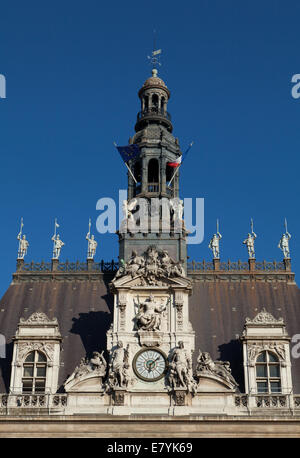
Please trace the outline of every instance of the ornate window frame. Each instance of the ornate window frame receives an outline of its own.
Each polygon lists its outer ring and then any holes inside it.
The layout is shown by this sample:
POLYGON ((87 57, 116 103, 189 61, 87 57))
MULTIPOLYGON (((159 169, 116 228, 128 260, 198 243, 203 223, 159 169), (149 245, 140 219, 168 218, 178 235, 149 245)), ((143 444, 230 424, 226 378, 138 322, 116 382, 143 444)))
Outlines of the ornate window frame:
POLYGON ((49 319, 44 313, 36 312, 27 319, 21 318, 18 327, 14 340, 12 367, 10 383, 10 393, 15 394, 23 393, 24 364, 30 352, 38 351, 44 354, 46 358, 46 370, 45 393, 53 394, 57 391, 60 360, 61 335, 59 331, 57 318, 49 319))
POLYGON ((268 393, 259 392, 257 385, 257 376, 256 371, 257 359, 260 354, 265 351, 275 355, 277 357, 280 370, 281 389, 280 393, 286 395, 292 395, 291 361, 290 358, 290 338, 286 331, 285 324, 282 318, 276 319, 268 312, 263 307, 262 311, 257 314, 254 319, 246 318, 243 334, 241 338, 243 345, 243 358, 244 370, 245 392, 250 395, 267 394, 277 394, 268 390, 268 393))

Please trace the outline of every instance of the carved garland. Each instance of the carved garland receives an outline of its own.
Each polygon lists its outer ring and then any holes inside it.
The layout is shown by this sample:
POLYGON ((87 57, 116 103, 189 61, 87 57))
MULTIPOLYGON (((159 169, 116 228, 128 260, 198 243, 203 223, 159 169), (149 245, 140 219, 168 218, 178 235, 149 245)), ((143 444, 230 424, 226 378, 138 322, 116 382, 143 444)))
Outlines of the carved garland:
POLYGON ((279 344, 275 342, 268 342, 270 343, 258 344, 260 343, 249 344, 248 347, 248 355, 249 365, 254 367, 256 359, 259 353, 263 351, 269 351, 275 353, 278 357, 281 363, 285 363, 286 359, 286 353, 285 348, 283 344, 279 344))
POLYGON ((126 308, 126 296, 124 295, 120 295, 119 297, 119 301, 118 306, 120 310, 120 330, 125 330, 126 320, 126 312, 125 314, 126 308))
POLYGON ((19 343, 18 346, 18 354, 17 361, 18 363, 22 363, 26 355, 31 351, 37 350, 45 353, 47 357, 50 361, 53 361, 54 353, 54 344, 46 343, 46 344, 39 342, 25 342, 23 343, 19 343))
POLYGON ((183 298, 181 293, 180 295, 176 295, 175 302, 175 304, 177 312, 177 324, 178 328, 182 328, 183 326, 183 298))

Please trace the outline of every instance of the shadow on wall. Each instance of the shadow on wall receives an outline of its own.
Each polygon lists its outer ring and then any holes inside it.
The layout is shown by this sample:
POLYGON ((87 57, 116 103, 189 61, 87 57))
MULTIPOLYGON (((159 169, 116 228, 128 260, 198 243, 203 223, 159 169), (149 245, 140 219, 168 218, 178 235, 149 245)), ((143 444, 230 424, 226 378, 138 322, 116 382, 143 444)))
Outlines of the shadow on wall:
POLYGON ((224 361, 229 361, 232 375, 238 384, 240 392, 243 393, 245 392, 244 382, 243 359, 242 346, 241 342, 237 339, 236 340, 232 340, 228 343, 219 345, 218 349, 220 353, 219 360, 224 361))
POLYGON ((108 312, 99 311, 95 312, 92 311, 87 313, 79 313, 79 318, 72 318, 73 324, 70 333, 76 334, 80 336, 86 353, 86 358, 91 358, 93 351, 104 351, 104 355, 105 357, 107 343, 106 334, 107 330, 109 329, 112 322, 112 315, 108 312))

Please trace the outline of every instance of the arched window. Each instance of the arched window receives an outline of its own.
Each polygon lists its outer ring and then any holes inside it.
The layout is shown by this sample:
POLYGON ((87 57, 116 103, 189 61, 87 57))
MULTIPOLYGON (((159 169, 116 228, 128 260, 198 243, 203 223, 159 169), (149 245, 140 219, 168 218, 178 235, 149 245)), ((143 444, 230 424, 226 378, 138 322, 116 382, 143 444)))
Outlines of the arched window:
POLYGON ((149 97, 146 95, 144 98, 144 111, 145 111, 147 112, 149 108, 149 97))
POLYGON ((31 351, 27 356, 23 364, 22 389, 24 393, 38 393, 45 392, 46 379, 47 363, 47 358, 42 352, 38 351, 31 351))
POLYGON ((276 355, 268 351, 264 351, 259 354, 256 360, 256 373, 257 393, 281 393, 281 387, 280 364, 278 358, 276 355))
POLYGON ((159 167, 158 160, 153 158, 149 161, 148 166, 148 183, 158 183, 159 179, 159 167))
POLYGON ((157 111, 158 109, 158 105, 159 99, 157 94, 153 94, 152 97, 152 107, 154 111, 157 111))
POLYGON ((137 181, 137 182, 141 182, 141 161, 137 161, 134 165, 134 175, 137 181))

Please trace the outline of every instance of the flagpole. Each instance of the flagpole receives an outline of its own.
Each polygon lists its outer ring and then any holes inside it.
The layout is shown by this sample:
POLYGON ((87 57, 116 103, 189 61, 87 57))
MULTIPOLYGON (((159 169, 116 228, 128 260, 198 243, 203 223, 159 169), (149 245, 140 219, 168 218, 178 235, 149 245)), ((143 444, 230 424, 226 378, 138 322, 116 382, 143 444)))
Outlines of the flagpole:
MULTIPOLYGON (((124 162, 126 167, 127 167, 127 168, 136 184, 137 184, 137 181, 134 175, 133 174, 133 173, 129 167, 126 162, 124 162)), ((116 142, 113 142, 114 146, 117 147, 117 146, 116 142)))

